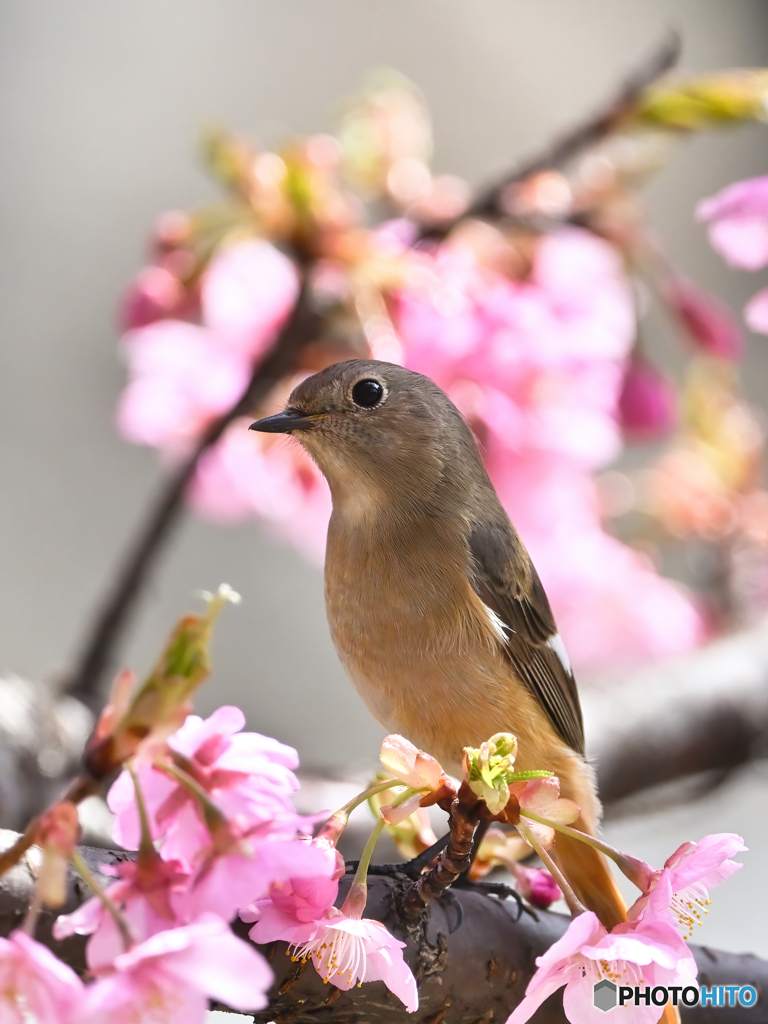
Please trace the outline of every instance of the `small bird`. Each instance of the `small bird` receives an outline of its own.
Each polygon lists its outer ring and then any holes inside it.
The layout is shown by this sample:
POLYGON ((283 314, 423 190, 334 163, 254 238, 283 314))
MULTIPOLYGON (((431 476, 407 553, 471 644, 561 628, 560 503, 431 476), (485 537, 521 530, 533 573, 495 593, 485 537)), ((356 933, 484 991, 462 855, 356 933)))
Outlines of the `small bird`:
MULTIPOLYGON (((333 502, 325 565, 325 595, 330 630, 342 664, 374 716, 388 731, 402 734, 459 775, 464 746, 478 746, 496 732, 512 732, 519 738, 518 769, 547 769, 559 776, 562 795, 576 801, 582 812, 574 827, 594 835, 601 817, 593 770, 585 759, 582 714, 571 666, 538 575, 488 476, 471 428, 445 393, 431 379, 394 364, 371 360, 350 360, 330 366, 303 381, 291 394, 284 412, 256 421, 251 430, 292 434, 315 461, 329 483, 333 502)), ((581 842, 559 834, 553 852, 582 902, 609 928, 627 918, 625 905, 603 855, 581 842)))

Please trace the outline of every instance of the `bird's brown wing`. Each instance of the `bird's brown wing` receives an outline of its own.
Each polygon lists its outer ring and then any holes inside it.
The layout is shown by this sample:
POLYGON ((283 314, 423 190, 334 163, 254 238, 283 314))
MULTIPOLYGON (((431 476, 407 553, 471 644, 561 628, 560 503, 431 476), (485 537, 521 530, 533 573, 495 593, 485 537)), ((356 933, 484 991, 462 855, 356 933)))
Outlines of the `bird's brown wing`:
POLYGON ((497 615, 505 629, 505 649, 516 672, 545 710, 558 734, 577 752, 584 754, 583 721, 576 684, 543 587, 520 540, 501 526, 474 523, 468 542, 474 561, 473 588, 484 603, 497 615))

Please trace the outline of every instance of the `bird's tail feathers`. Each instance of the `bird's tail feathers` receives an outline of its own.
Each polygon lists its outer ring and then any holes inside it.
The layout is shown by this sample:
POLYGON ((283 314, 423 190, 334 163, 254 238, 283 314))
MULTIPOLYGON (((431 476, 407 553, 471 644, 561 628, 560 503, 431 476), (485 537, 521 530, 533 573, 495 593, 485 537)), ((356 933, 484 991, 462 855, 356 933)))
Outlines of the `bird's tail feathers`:
POLYGON ((627 907, 604 855, 585 843, 565 834, 559 834, 552 852, 575 893, 584 906, 595 913, 603 925, 609 930, 618 924, 627 920, 627 907))

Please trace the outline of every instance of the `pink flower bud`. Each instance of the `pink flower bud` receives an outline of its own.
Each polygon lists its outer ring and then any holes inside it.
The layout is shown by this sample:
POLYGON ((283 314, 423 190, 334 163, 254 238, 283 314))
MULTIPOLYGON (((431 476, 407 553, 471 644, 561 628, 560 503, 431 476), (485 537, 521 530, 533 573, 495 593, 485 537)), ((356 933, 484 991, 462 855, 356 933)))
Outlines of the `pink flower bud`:
POLYGON ((652 440, 669 432, 676 423, 676 395, 669 379, 641 356, 635 354, 628 365, 621 394, 618 401, 618 418, 624 433, 630 438, 636 440, 652 440))
POLYGON ((132 281, 122 299, 118 316, 121 329, 126 330, 143 327, 158 320, 173 315, 178 309, 184 297, 183 287, 178 279, 166 267, 151 265, 143 268, 132 281))
POLYGON ((517 881, 517 890, 532 906, 542 909, 546 909, 563 895, 561 891, 551 874, 543 868, 528 868, 523 865, 515 864, 512 869, 517 881))
POLYGON ((159 252, 167 252, 175 249, 189 241, 193 233, 193 222, 189 214, 180 210, 171 210, 161 214, 155 223, 153 241, 159 252))
POLYGON ((70 801, 64 800, 50 807, 41 817, 36 830, 36 843, 45 849, 67 858, 71 856, 76 846, 79 835, 79 825, 77 807, 70 801))
POLYGON ((731 310, 716 298, 684 278, 672 278, 664 289, 665 300, 694 345, 707 354, 727 359, 737 359, 743 354, 744 344, 741 330, 731 310))

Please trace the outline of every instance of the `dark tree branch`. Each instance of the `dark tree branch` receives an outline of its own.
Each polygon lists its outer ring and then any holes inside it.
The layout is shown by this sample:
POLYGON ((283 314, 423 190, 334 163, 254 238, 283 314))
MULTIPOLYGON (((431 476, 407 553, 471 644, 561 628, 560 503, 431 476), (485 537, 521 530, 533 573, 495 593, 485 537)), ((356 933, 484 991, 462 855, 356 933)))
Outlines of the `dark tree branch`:
POLYGON ((100 687, 106 673, 110 668, 135 606, 157 557, 180 517, 184 495, 202 455, 219 440, 229 424, 262 402, 275 385, 294 370, 301 350, 320 333, 322 326, 321 316, 311 308, 308 299, 308 285, 304 282, 293 311, 266 358, 255 368, 245 392, 233 407, 210 425, 186 460, 163 485, 125 556, 113 586, 103 602, 87 636, 81 655, 63 689, 95 710, 101 704, 100 687))
POLYGON ((600 797, 607 806, 655 786, 704 772, 717 773, 717 778, 768 753, 768 617, 752 626, 685 655, 655 663, 627 674, 621 681, 606 679, 581 688, 589 752, 596 757, 600 797))
MULTIPOLYGON (((286 955, 286 945, 278 942, 262 948, 276 974, 268 1009, 256 1013, 256 1024, 316 1024, 317 1020, 337 1024, 502 1024, 522 997, 538 957, 562 935, 568 923, 566 916, 540 911, 534 916, 518 914, 517 906, 472 891, 458 890, 454 895, 463 913, 460 926, 456 927, 456 908, 443 898, 434 900, 418 920, 408 920, 398 909, 410 879, 369 878, 369 900, 365 915, 381 922, 407 944, 406 959, 416 975, 420 993, 420 1010, 411 1016, 382 983, 368 983, 347 993, 324 983, 310 964, 295 963, 286 955)), ((753 984, 760 994, 756 1008, 683 1009, 684 1024, 767 1024, 768 1012, 762 993, 768 990, 768 962, 755 957, 711 951, 705 947, 693 947, 703 984, 753 984)), ((0 880, 0 935, 8 935, 23 920, 34 885, 34 863, 24 860, 0 880)), ((85 972, 84 939, 78 935, 56 943, 50 935, 54 914, 42 913, 36 937, 81 974, 85 972)), ((560 997, 552 996, 535 1017, 536 1024, 565 1024, 560 997)), ((92 871, 126 857, 124 853, 84 848, 81 852, 92 871)), ((82 882, 72 874, 65 911, 71 911, 89 896, 82 882)), ((13 842, 17 835, 0 831, 0 848, 13 842)), ((237 921, 234 929, 245 939, 250 926, 237 921)), ((350 879, 342 880, 342 899, 350 879)))

